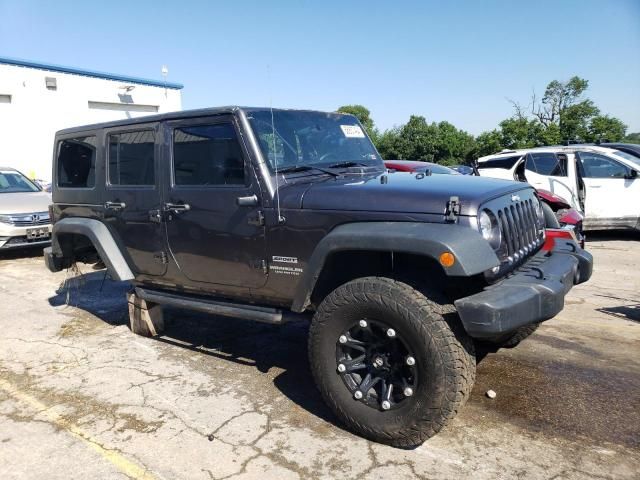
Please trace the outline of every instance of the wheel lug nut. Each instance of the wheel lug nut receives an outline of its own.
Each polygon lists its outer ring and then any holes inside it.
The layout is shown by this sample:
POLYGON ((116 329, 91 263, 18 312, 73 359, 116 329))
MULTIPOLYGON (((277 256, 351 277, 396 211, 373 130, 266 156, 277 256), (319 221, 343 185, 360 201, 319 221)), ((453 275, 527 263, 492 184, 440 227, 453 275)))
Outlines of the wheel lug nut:
POLYGON ((413 391, 412 388, 408 387, 406 387, 403 392, 406 397, 409 397, 413 395, 413 391))
POLYGON ((341 373, 346 371, 346 368, 344 364, 339 364, 337 368, 338 371, 341 372, 341 373))
POLYGON ((396 333, 395 330, 390 328, 390 329, 387 330, 387 335, 392 338, 395 337, 396 333))
POLYGON ((410 356, 406 358, 406 364, 410 366, 416 365, 415 364, 415 359, 411 356, 410 356))
POLYGON ((389 401, 383 401, 381 405, 381 406, 383 410, 387 410, 390 409, 390 405, 391 406, 389 401))
POLYGON ((354 394, 354 398, 359 399, 357 400, 362 399, 363 395, 363 393, 361 391, 357 390, 354 394))
POLYGON ((359 326, 363 328, 366 328, 368 324, 366 320, 360 320, 359 322, 359 326))
POLYGON ((346 343, 347 341, 347 337, 345 335, 341 335, 339 338, 339 342, 342 344, 346 343))

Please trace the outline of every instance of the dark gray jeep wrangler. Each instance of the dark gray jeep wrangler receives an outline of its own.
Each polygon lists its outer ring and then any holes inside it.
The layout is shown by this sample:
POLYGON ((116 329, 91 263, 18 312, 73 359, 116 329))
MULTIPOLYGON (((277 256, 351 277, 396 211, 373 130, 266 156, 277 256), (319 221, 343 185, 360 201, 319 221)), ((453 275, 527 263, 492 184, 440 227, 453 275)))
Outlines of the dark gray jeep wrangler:
POLYGON ((586 281, 591 275, 592 257, 572 241, 557 242, 551 251, 541 250, 545 237, 541 204, 528 184, 476 177, 389 172, 355 117, 336 113, 230 107, 174 113, 69 129, 58 132, 55 142, 52 246, 44 251, 48 269, 58 271, 78 262, 104 262, 112 279, 133 282, 129 302, 132 331, 151 336, 162 330, 162 304, 271 323, 281 323, 309 311, 312 315, 308 347, 312 374, 325 401, 349 428, 369 439, 398 446, 413 446, 436 434, 461 408, 473 387, 476 366, 474 340, 514 345, 543 321, 552 318, 563 308, 565 295, 574 284, 586 281))

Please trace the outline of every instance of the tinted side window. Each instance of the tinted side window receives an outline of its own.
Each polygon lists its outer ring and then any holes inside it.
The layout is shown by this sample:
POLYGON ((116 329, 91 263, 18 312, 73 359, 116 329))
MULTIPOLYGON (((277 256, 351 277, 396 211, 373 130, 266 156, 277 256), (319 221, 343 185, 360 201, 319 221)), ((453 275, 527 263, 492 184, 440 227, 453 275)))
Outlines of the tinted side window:
POLYGON ((537 173, 541 175, 552 176, 567 176, 567 157, 563 155, 559 157, 555 154, 550 152, 541 152, 528 154, 526 162, 526 169, 537 173))
POLYGON ((478 164, 478 169, 493 168, 510 169, 523 155, 517 155, 514 156, 492 159, 478 164))
POLYGON ((584 172, 584 176, 588 178, 623 178, 629 173, 627 168, 623 165, 607 157, 597 154, 584 152, 580 152, 579 156, 583 166, 584 172))
POLYGON ((148 130, 108 135, 108 176, 110 185, 121 185, 138 186, 155 184, 154 165, 154 154, 155 132, 148 130))
POLYGON ((176 185, 199 186, 204 185, 245 185, 244 161, 239 143, 232 123, 219 123, 219 124, 188 126, 175 128, 173 132, 173 158, 174 180, 176 185))
POLYGON ((96 136, 85 136, 61 141, 58 148, 57 169, 57 182, 59 187, 66 188, 93 188, 95 184, 96 136))

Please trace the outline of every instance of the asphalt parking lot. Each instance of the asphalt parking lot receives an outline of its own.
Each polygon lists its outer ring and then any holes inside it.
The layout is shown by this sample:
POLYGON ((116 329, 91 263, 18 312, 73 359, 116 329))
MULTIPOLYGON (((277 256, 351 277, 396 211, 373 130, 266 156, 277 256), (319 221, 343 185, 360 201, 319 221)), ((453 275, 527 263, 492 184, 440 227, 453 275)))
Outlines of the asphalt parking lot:
POLYGON ((25 258, 16 253, 0 255, 0 479, 140 478, 173 479, 272 478, 408 479, 417 478, 638 478, 640 466, 640 236, 629 234, 592 235, 587 247, 596 258, 593 280, 571 290, 565 310, 517 348, 488 354, 479 362, 477 383, 465 409, 445 430, 415 450, 401 450, 368 442, 342 429, 319 398, 308 370, 306 351, 307 325, 301 322, 278 327, 173 310, 166 312, 167 330, 162 337, 153 340, 132 335, 127 326, 126 284, 105 280, 103 272, 84 267, 85 274, 60 288, 68 273, 50 274, 36 252, 25 258), (498 394, 492 401, 483 394, 490 388, 498 394))

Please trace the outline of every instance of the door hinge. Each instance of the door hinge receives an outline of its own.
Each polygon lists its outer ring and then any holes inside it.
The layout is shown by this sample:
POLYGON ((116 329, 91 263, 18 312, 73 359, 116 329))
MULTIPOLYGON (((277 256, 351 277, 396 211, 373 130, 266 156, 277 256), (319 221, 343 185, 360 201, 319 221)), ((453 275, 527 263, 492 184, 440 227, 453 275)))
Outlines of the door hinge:
POLYGON ((149 213, 149 218, 150 222, 155 223, 162 223, 162 218, 163 218, 161 210, 150 210, 149 213))
POLYGON ((445 215, 445 220, 448 222, 456 222, 461 210, 461 206, 460 204, 459 197, 455 196, 451 196, 446 206, 445 215))
POLYGON ((251 225, 260 226, 264 226, 265 224, 265 219, 264 214, 261 210, 257 210, 256 215, 255 217, 250 217, 247 222, 251 225))
POLYGON ((154 255, 154 259, 155 259, 161 263, 163 264, 167 264, 168 262, 168 257, 166 252, 162 251, 160 252, 156 252, 154 255))

